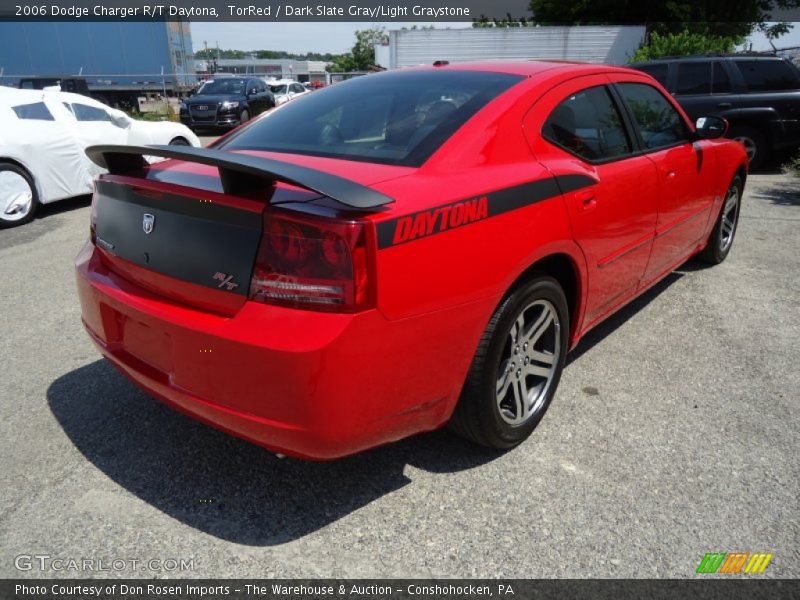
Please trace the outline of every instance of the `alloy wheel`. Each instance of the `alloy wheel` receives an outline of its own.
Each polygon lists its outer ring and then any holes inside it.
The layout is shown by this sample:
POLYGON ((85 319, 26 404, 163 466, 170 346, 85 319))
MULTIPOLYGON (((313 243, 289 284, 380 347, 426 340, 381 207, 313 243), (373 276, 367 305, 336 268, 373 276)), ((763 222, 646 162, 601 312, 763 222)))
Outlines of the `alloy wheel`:
POLYGON ((740 204, 740 199, 739 188, 734 184, 727 193, 721 216, 721 224, 719 240, 720 250, 723 254, 728 250, 733 241, 738 221, 738 216, 740 204))
POLYGON ((500 416, 508 424, 518 427, 536 416, 544 405, 558 366, 562 349, 559 317, 554 305, 548 300, 541 299, 528 304, 520 313, 509 331, 500 361, 496 383, 496 401, 500 416))

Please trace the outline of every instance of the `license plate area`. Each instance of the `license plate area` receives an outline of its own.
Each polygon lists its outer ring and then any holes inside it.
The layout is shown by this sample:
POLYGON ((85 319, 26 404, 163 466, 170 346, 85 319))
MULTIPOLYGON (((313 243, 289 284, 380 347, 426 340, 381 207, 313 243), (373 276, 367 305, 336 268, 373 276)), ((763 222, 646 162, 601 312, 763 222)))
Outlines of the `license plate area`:
POLYGON ((260 213, 228 206, 203 198, 195 198, 162 192, 155 192, 126 185, 99 180, 97 184, 97 208, 96 227, 97 245, 107 253, 113 266, 115 256, 146 270, 179 280, 231 294, 247 296, 250 279, 261 236, 262 218, 260 213))
POLYGON ((123 317, 123 331, 122 348, 128 354, 165 374, 171 373, 173 369, 172 358, 172 340, 168 333, 153 328, 145 324, 130 318, 123 317))

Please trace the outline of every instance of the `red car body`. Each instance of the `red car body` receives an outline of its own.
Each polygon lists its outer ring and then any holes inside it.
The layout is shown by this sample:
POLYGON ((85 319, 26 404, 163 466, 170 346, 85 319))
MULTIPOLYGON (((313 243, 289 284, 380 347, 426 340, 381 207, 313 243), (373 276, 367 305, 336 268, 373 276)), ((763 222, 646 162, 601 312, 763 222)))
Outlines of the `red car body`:
MULTIPOLYGON (((77 280, 84 324, 93 341, 115 366, 148 393, 195 418, 277 452, 313 459, 332 459, 444 425, 453 413, 482 332, 496 307, 512 285, 533 268, 552 274, 564 287, 570 310, 569 344, 572 348, 589 329, 644 291, 705 246, 731 178, 746 175, 746 157, 741 145, 725 139, 696 140, 651 152, 640 151, 620 160, 595 163, 582 160, 541 135, 542 124, 562 100, 583 89, 623 82, 643 83, 658 89, 686 120, 679 106, 649 76, 629 69, 565 63, 518 62, 449 65, 422 70, 455 72, 488 71, 518 75, 520 81, 482 107, 417 168, 287 153, 248 151, 251 156, 274 159, 339 176, 396 200, 373 211, 346 214, 362 226, 363 276, 358 299, 348 311, 320 310, 258 302, 220 287, 226 273, 205 285, 164 274, 116 255, 110 242, 88 242, 77 258, 77 280)), ((179 198, 260 219, 274 210, 292 220, 294 212, 277 204, 316 197, 301 186, 278 182, 270 204, 261 199, 195 187, 194 182, 221 178, 214 165, 172 159, 152 166, 144 177, 110 173, 99 179, 92 210, 102 215, 106 196, 131 192, 155 206, 179 198)), ((345 214, 322 206, 315 214, 296 213, 302 222, 322 221, 345 214)))

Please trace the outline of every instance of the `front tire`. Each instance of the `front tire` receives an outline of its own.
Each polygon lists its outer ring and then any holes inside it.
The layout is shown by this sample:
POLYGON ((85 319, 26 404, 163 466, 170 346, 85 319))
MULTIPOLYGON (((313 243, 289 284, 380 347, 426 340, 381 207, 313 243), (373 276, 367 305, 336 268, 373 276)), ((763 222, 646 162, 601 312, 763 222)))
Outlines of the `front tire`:
POLYGON ((185 138, 181 137, 177 137, 173 139, 169 142, 170 147, 171 146, 190 146, 190 144, 185 138))
POLYGON ((239 123, 241 125, 245 123, 249 120, 249 113, 247 110, 243 110, 240 116, 240 120, 239 123))
POLYGON ((736 175, 732 181, 727 191, 717 220, 708 240, 706 247, 697 257, 702 261, 713 266, 724 261, 730 251, 738 225, 743 189, 742 177, 736 175))
POLYGON ((496 449, 511 449, 526 439, 540 422, 554 395, 564 366, 568 346, 569 314, 566 298, 560 284, 550 276, 538 276, 515 288, 501 303, 492 316, 480 341, 459 400, 449 425, 458 434, 476 443, 496 449))
POLYGON ((26 170, 12 163, 0 162, 0 228, 7 228, 17 226, 31 221, 39 204, 38 194, 32 178, 26 170))

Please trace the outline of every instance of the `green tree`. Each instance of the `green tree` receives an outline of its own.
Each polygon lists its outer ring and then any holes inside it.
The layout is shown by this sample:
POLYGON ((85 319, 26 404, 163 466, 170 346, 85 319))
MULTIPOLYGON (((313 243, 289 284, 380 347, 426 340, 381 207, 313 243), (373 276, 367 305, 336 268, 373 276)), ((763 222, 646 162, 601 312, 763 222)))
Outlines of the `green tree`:
POLYGON ((789 31, 793 25, 785 22, 771 22, 770 13, 778 9, 800 8, 800 0, 673 0, 666 2, 644 2, 640 0, 572 0, 568 2, 561 0, 531 0, 529 6, 535 22, 542 24, 615 24, 623 23, 646 24, 649 32, 664 34, 688 32, 725 38, 742 38, 757 30, 764 32, 772 40, 789 31))
POLYGON ((662 57, 701 54, 731 53, 734 49, 736 44, 741 43, 742 38, 728 37, 720 37, 698 33, 693 33, 686 30, 679 33, 660 34, 656 32, 652 33, 648 44, 641 46, 631 58, 631 62, 650 60, 662 57))
POLYGON ((356 40, 354 45, 349 53, 335 57, 332 62, 326 69, 330 72, 364 71, 369 70, 375 66, 375 58, 374 45, 380 43, 384 43, 388 42, 388 35, 383 27, 375 27, 368 29, 355 31, 356 40))

